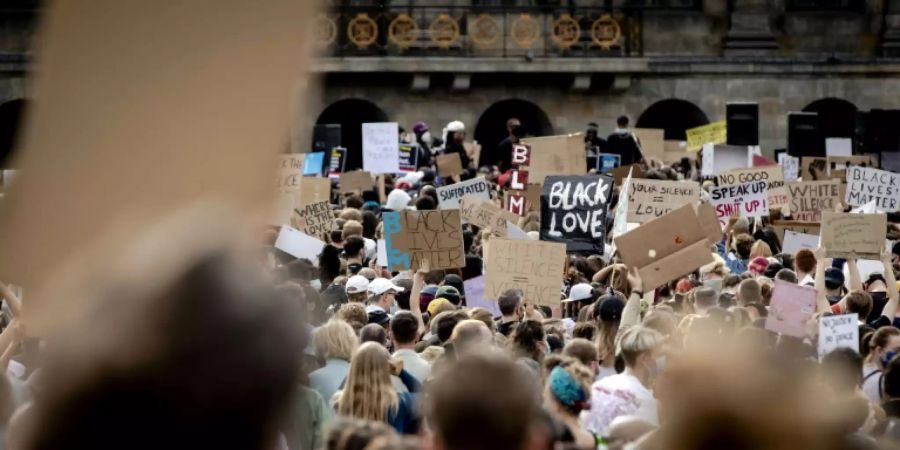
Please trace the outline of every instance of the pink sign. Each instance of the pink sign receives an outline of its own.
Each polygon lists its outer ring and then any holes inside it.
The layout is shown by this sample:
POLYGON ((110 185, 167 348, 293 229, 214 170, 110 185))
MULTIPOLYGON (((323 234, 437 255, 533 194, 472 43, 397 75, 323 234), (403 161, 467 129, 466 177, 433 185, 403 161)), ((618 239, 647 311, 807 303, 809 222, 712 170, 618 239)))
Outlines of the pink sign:
POLYGON ((786 281, 776 280, 765 328, 770 331, 800 338, 807 336, 807 324, 814 314, 816 305, 816 290, 812 288, 801 286, 786 281))

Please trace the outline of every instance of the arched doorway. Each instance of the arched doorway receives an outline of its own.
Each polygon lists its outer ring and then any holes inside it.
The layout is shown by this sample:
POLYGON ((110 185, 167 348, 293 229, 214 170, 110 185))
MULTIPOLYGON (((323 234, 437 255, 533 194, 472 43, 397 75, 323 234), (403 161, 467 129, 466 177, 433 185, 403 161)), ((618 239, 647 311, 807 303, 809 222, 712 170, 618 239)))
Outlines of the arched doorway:
POLYGON ((678 99, 667 99, 656 102, 642 113, 635 124, 635 128, 665 129, 664 140, 686 141, 685 130, 711 123, 703 111, 693 103, 678 99))
POLYGON ((19 133, 22 122, 23 114, 26 104, 26 100, 22 99, 16 99, 0 104, 0 169, 8 167, 12 159, 17 148, 19 133))
POLYGON ((819 127, 819 132, 822 139, 834 137, 851 138, 855 136, 855 125, 857 108, 854 104, 842 99, 834 98, 824 98, 811 103, 804 108, 802 112, 813 112, 818 113, 819 127))
POLYGON ((367 100, 357 99, 346 99, 330 104, 319 116, 315 124, 341 124, 341 145, 347 149, 347 156, 345 170, 354 170, 362 167, 362 123, 389 122, 387 114, 380 108, 367 100))
POLYGON ((482 113, 475 128, 474 138, 482 147, 482 155, 495 153, 499 143, 509 136, 506 126, 507 121, 512 118, 517 118, 521 122, 523 137, 532 137, 553 135, 553 127, 546 113, 537 105, 528 101, 517 99, 507 99, 495 103, 482 113))

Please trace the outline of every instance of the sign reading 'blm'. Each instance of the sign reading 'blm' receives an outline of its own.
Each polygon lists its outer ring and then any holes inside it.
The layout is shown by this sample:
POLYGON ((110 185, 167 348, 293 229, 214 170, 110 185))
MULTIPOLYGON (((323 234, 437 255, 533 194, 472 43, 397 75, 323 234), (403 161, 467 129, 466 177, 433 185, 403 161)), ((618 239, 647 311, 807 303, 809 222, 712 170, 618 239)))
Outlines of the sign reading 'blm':
POLYGON ((550 176, 545 179, 541 200, 541 216, 540 239, 546 241, 566 242, 568 253, 591 253, 598 254, 603 253, 606 229, 606 215, 613 182, 612 177, 597 175, 593 176, 550 176))
POLYGON ((852 166, 847 168, 846 177, 847 181, 846 198, 846 205, 858 207, 874 201, 877 209, 887 212, 895 212, 900 210, 900 174, 877 169, 852 166))
POLYGON ((710 192, 711 202, 715 208, 717 217, 723 227, 727 224, 729 218, 737 212, 742 217, 750 218, 767 216, 769 212, 768 207, 768 184, 765 180, 747 183, 713 188, 710 192))

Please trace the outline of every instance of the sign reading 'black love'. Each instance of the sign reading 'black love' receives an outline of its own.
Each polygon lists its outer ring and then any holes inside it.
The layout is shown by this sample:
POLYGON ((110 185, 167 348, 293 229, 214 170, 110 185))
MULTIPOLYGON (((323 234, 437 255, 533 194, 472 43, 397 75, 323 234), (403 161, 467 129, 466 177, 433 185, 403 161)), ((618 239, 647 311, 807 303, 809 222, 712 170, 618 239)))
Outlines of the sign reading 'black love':
POLYGON ((547 176, 544 182, 541 200, 541 218, 540 239, 546 241, 566 242, 568 253, 585 253, 602 254, 604 249, 606 226, 606 216, 614 180, 609 176, 594 175, 592 176, 547 176))

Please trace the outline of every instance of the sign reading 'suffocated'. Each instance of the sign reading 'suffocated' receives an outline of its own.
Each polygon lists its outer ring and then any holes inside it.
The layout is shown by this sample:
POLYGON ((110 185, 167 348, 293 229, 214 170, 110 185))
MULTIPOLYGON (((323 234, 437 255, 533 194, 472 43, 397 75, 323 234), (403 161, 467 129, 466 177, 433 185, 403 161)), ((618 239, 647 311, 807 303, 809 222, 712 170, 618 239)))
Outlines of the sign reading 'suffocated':
POLYGON ((580 253, 585 252, 602 253, 605 239, 606 225, 606 215, 613 181, 611 177, 595 175, 596 176, 550 176, 545 179, 541 200, 541 220, 540 239, 548 241, 566 242, 568 253, 580 253))

